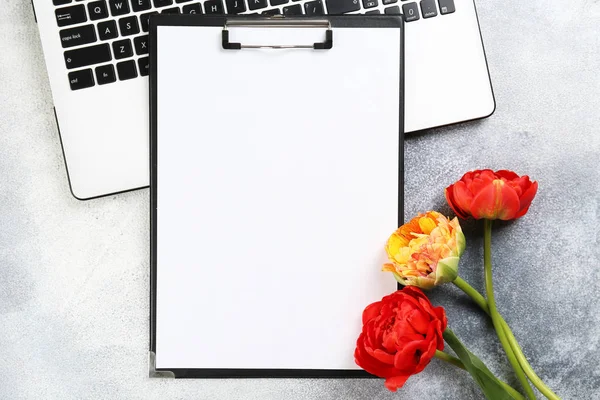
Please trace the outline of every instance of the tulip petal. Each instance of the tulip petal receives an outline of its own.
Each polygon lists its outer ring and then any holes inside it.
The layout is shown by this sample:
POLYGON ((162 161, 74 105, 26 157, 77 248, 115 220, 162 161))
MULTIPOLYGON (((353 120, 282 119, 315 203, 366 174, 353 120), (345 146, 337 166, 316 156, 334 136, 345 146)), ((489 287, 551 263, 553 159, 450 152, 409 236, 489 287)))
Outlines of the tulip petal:
POLYGON ((400 275, 395 272, 392 272, 394 277, 398 283, 402 284, 404 286, 408 285, 407 279, 406 279, 400 275))
MULTIPOLYGON (((441 321, 441 332, 442 332, 446 329, 447 325, 447 319, 445 311, 443 307, 439 306, 433 308, 434 315, 441 321)), ((442 350, 443 348, 443 340, 442 342, 442 350)))
POLYGON ((404 333, 404 334, 398 337, 398 339, 400 342, 405 341, 405 342, 412 341, 419 341, 423 340, 423 335, 418 333, 404 333))
POLYGON ((374 359, 385 364, 388 364, 393 365, 394 363, 394 355, 392 355, 383 350, 379 349, 375 349, 372 354, 371 354, 374 359))
POLYGON ((458 257, 462 256, 466 248, 466 239, 462 231, 460 229, 455 232, 456 244, 457 248, 456 252, 458 257))
POLYGON ((534 181, 531 185, 523 194, 520 199, 520 211, 516 214, 514 218, 519 218, 527 213, 530 205, 537 192, 538 186, 537 181, 534 181))
POLYGON ((381 308, 382 306, 382 302, 380 301, 381 302, 376 302, 371 304, 365 308, 363 312, 362 319, 363 325, 380 315, 381 308))
POLYGON ((511 181, 517 179, 519 179, 519 175, 512 171, 508 170, 499 170, 494 173, 499 177, 504 178, 507 180, 511 181))
POLYGON ((527 176, 524 176, 511 181, 507 181, 507 183, 511 185, 515 190, 519 198, 520 198, 525 191, 531 186, 531 182, 529 180, 527 176))
POLYGON ((420 228, 423 233, 423 234, 428 235, 435 229, 437 225, 435 221, 436 220, 434 220, 428 216, 425 216, 420 218, 418 222, 420 228))
POLYGON ((361 338, 359 338, 355 352, 354 356, 355 358, 355 363, 366 371, 381 378, 385 378, 397 374, 399 371, 391 365, 388 365, 377 362, 376 360, 369 355, 367 349, 364 349, 364 346, 361 342, 361 338))
POLYGON ((419 361, 419 367, 418 365, 417 371, 421 371, 428 365, 430 361, 433 357, 437 348, 437 344, 436 341, 430 341, 426 350, 422 355, 419 361))
POLYGON ((458 269, 459 257, 447 257, 447 258, 440 260, 437 265, 436 272, 435 285, 452 282, 457 278, 458 274, 458 269))
POLYGON ((413 327, 415 331, 422 334, 426 334, 429 326, 429 319, 419 310, 414 310, 408 315, 407 319, 408 323, 413 327))
POLYGON ((525 175, 513 181, 516 184, 521 188, 521 194, 523 194, 532 184, 532 183, 527 175, 525 175))
POLYGON ((410 376, 411 375, 406 375, 402 376, 397 376, 385 379, 385 387, 389 390, 393 392, 396 392, 398 388, 401 388, 405 383, 410 376))
POLYGON ((432 279, 428 277, 419 277, 421 276, 414 278, 413 285, 411 286, 415 286, 426 290, 430 290, 434 288, 435 286, 435 280, 432 279))
POLYGON ((428 299, 426 295, 419 289, 415 287, 409 287, 402 290, 403 295, 408 295, 414 299, 420 299, 418 298, 424 299, 428 301, 428 299))
POLYGON ((388 251, 388 256, 390 260, 398 264, 406 264, 410 258, 411 254, 411 248, 407 247, 402 247, 395 253, 389 253, 388 251))
POLYGON ((435 353, 436 348, 443 349, 442 328, 446 323, 446 317, 443 308, 439 307, 434 308, 421 289, 410 287, 383 297, 381 301, 371 304, 363 314, 364 323, 362 332, 357 340, 354 355, 356 364, 369 373, 386 379, 386 387, 393 391, 402 386, 410 376, 421 372, 428 364, 435 353))
POLYGON ((430 315, 435 315, 434 312, 432 304, 430 303, 428 299, 419 299, 419 305, 423 311, 427 312, 430 315))
POLYGON ((487 169, 485 170, 476 171, 472 180, 470 184, 466 184, 468 189, 474 196, 478 193, 490 183, 497 179, 496 176, 492 170, 487 169))
POLYGON ((476 219, 481 219, 483 218, 492 220, 497 219, 506 220, 513 219, 516 214, 519 210, 520 201, 514 189, 501 180, 497 179, 481 189, 473 199, 471 206, 471 214, 476 219))
POLYGON ((425 351, 425 347, 429 343, 425 341, 423 336, 421 334, 420 340, 407 342, 399 349, 395 356, 394 361, 394 367, 400 370, 413 370, 416 364, 418 364, 420 355, 425 351))
POLYGON ((383 263, 382 271, 386 272, 390 272, 395 273, 397 272, 396 268, 394 265, 394 264, 389 263, 385 263, 384 265, 383 263))
POLYGON ((450 205, 458 216, 465 215, 468 217, 471 213, 471 206, 473 199, 473 195, 464 182, 458 181, 453 185, 452 189, 451 198, 455 206, 450 205), (458 208, 462 211, 459 214, 455 208, 458 208))
POLYGON ((390 236, 386 245, 386 250, 390 256, 394 254, 399 251, 399 249, 403 248, 409 244, 409 240, 402 235, 400 235, 395 232, 390 236))
POLYGON ((447 202, 456 215, 463 219, 469 218, 468 217, 468 215, 463 212, 463 211, 459 209, 455 202, 453 195, 453 185, 450 185, 449 187, 445 189, 444 194, 447 202))

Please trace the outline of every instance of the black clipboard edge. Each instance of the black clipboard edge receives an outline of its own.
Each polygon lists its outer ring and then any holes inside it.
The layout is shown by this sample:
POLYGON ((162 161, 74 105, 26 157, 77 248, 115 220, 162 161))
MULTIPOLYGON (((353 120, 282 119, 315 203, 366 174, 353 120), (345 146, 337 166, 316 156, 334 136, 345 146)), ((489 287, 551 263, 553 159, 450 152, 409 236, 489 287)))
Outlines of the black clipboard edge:
POLYGON ((176 379, 196 379, 200 378, 211 379, 259 379, 268 378, 291 379, 305 378, 320 379, 371 379, 378 378, 362 370, 328 370, 306 369, 172 369, 169 371, 174 374, 176 379))
MULTIPOLYGON (((150 262, 150 299, 149 354, 150 358, 149 377, 174 377, 179 379, 200 378, 214 379, 241 378, 249 379, 258 378, 336 378, 341 379, 364 378, 378 378, 362 370, 286 369, 216 369, 194 368, 155 368, 156 346, 156 307, 157 275, 156 252, 157 232, 155 223, 157 216, 157 197, 156 193, 157 175, 157 116, 155 111, 157 107, 156 89, 157 85, 157 67, 156 63, 157 47, 155 39, 158 26, 224 26, 227 20, 239 20, 263 18, 267 22, 275 17, 232 15, 209 16, 197 15, 157 14, 150 17, 149 22, 150 75, 149 96, 150 133, 149 137, 150 153, 150 262)), ((329 20, 332 28, 345 27, 399 28, 401 45, 400 54, 399 132, 398 195, 398 227, 404 223, 404 117, 405 111, 404 98, 405 46, 403 15, 324 15, 317 18, 329 20)), ((315 16, 293 16, 286 19, 308 20, 315 19, 315 16)), ((398 290, 403 287, 398 282, 398 290)))

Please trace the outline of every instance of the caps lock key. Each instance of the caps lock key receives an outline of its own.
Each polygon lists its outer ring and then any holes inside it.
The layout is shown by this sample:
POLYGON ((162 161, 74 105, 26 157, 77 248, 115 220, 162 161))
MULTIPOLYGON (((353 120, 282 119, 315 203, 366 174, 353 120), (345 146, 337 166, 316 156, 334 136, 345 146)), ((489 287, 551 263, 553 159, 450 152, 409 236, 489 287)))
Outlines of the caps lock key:
POLYGON ((94 25, 90 24, 91 25, 86 25, 77 27, 64 29, 59 32, 60 33, 61 43, 63 48, 73 47, 81 45, 95 42, 97 39, 95 30, 94 25))

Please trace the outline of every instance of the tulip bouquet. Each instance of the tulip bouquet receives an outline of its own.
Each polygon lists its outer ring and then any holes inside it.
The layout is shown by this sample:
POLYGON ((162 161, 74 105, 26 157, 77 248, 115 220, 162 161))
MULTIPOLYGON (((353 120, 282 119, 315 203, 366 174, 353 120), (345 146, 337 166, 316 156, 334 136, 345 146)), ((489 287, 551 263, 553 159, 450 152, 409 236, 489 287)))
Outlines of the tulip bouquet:
POLYGON ((383 267, 383 271, 391 272, 396 280, 406 287, 366 307, 363 313, 363 329, 357 341, 355 360, 358 365, 369 373, 385 379, 385 386, 393 392, 402 387, 409 377, 422 371, 434 357, 447 362, 470 373, 487 399, 536 399, 531 383, 546 397, 554 400, 559 398, 533 371, 509 326, 497 310, 492 279, 491 250, 492 220, 514 220, 526 214, 537 192, 538 184, 527 176, 520 176, 511 171, 476 170, 467 173, 458 181, 446 188, 445 197, 452 210, 462 219, 472 218, 484 220, 484 271, 486 296, 482 295, 458 275, 459 260, 467 245, 457 217, 450 219, 435 211, 420 214, 391 234, 385 247, 389 260, 383 267), (453 283, 472 299, 491 319, 499 340, 522 387, 518 390, 501 381, 486 367, 484 363, 466 348, 449 328, 443 307, 434 307, 421 289, 429 290, 446 283, 453 283), (451 347, 457 357, 444 352, 444 341, 451 347))

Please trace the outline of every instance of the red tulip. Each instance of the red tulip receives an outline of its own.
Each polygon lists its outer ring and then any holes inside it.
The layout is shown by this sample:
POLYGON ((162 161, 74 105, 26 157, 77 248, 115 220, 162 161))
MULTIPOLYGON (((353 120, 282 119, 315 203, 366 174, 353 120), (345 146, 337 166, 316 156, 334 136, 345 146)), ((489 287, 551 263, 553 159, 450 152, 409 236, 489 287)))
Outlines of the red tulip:
POLYGON ((506 170, 494 171, 487 169, 467 172, 460 180, 446 188, 445 193, 446 200, 455 213, 461 218, 465 219, 471 216, 477 219, 488 219, 513 220, 526 214, 532 201, 536 194, 538 186, 536 181, 531 182, 527 174, 520 177, 516 173, 506 170))
POLYGON ((400 291, 397 291, 366 307, 363 313, 363 329, 357 341, 357 346, 355 352, 355 362, 362 368, 372 374, 385 379, 385 386, 391 391, 395 391, 402 386, 410 376, 419 373, 427 366, 437 350, 443 350, 444 346, 442 335, 447 325, 446 313, 442 307, 433 307, 429 300, 421 290, 413 286, 409 286, 400 291))

